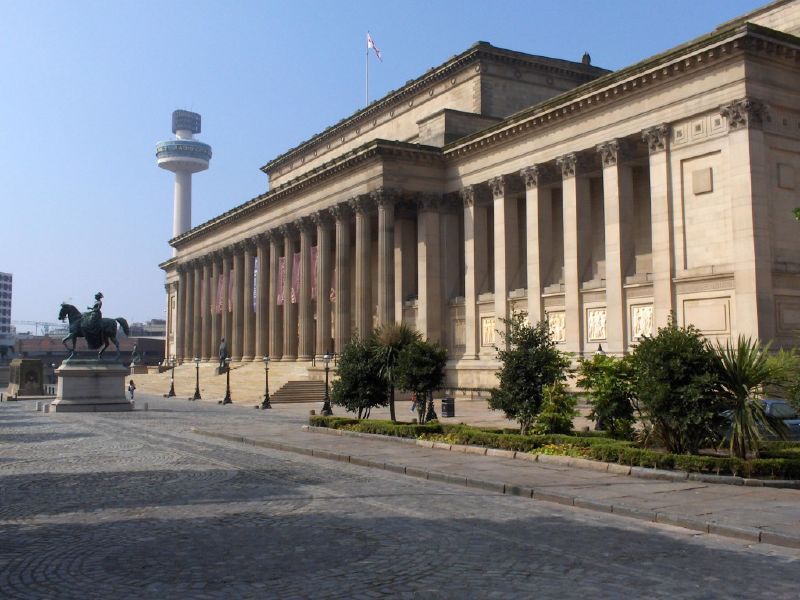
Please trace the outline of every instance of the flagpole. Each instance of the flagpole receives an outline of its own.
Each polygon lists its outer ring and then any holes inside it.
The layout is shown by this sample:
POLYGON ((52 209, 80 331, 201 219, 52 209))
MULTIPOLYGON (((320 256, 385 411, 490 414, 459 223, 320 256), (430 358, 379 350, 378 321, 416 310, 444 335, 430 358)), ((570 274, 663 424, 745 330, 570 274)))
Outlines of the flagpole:
POLYGON ((365 83, 365 108, 369 103, 368 87, 369 81, 369 71, 368 67, 369 63, 369 44, 367 44, 365 55, 365 70, 366 74, 365 83))

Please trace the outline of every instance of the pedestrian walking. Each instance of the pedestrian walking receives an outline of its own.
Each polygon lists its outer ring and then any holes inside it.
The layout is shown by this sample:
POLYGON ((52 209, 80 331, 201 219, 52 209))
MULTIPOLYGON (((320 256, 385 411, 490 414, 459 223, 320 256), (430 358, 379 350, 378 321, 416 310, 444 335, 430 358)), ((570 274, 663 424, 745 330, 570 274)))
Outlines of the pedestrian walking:
POLYGON ((128 387, 128 391, 130 395, 130 399, 133 400, 134 398, 134 394, 136 387, 133 379, 130 379, 128 387))

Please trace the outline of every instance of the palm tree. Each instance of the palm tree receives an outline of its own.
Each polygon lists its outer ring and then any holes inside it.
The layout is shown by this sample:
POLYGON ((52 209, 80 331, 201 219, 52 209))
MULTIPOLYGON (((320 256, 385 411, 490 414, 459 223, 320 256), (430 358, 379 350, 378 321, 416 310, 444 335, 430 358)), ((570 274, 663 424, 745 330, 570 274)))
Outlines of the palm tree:
POLYGON ((378 327, 373 333, 374 349, 380 365, 380 374, 387 382, 389 386, 389 396, 390 417, 392 421, 396 421, 394 404, 395 384, 395 372, 400 352, 407 346, 422 339, 420 333, 403 323, 387 323, 378 327))
POLYGON ((731 454, 745 460, 749 452, 757 457, 764 431, 782 438, 786 437, 785 427, 781 421, 768 417, 761 402, 766 387, 772 385, 780 385, 785 377, 785 366, 778 361, 770 360, 769 345, 763 346, 760 341, 740 336, 735 347, 727 341, 724 348, 718 342, 714 349, 717 383, 717 391, 729 404, 731 416, 731 428, 729 434, 729 449, 731 454))

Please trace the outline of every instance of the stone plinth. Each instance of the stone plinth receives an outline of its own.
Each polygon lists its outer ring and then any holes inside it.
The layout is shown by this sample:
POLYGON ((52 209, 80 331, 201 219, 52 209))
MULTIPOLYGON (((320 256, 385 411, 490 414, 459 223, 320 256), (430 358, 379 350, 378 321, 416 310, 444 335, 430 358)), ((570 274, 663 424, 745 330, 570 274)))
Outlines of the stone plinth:
POLYGON ((130 375, 147 374, 148 372, 148 366, 141 364, 130 364, 130 375))
POLYGON ((125 380, 129 370, 119 362, 107 362, 91 358, 73 358, 64 362, 56 371, 58 377, 57 398, 50 406, 50 411, 61 412, 111 412, 132 410, 132 406, 125 396, 125 380))
POLYGON ((11 361, 9 376, 8 397, 40 396, 44 395, 43 384, 43 365, 40 359, 17 358, 11 361))

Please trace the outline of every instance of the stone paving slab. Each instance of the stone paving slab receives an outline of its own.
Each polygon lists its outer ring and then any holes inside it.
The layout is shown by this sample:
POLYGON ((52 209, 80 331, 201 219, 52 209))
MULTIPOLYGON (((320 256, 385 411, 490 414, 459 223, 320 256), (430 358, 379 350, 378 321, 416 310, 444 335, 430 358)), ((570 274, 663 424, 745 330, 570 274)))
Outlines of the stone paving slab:
POLYGON ((362 436, 322 435, 264 420, 244 425, 211 429, 196 428, 196 433, 229 440, 304 453, 323 459, 344 461, 363 466, 387 470, 408 476, 445 482, 486 491, 529 497, 536 501, 552 502, 687 528, 692 530, 760 542, 800 548, 800 491, 795 489, 735 486, 696 481, 666 481, 659 479, 642 479, 611 473, 567 467, 562 464, 550 464, 432 448, 362 436))

